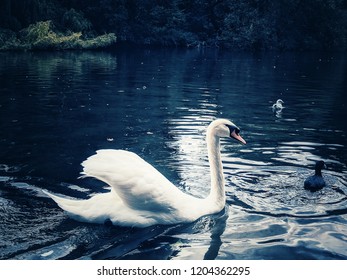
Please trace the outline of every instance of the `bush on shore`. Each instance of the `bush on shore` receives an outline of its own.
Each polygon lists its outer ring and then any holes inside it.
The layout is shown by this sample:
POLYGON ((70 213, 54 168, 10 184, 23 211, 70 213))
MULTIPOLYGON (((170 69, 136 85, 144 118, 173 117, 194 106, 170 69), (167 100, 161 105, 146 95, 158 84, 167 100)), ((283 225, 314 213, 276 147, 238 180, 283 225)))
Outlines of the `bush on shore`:
POLYGON ((83 38, 82 33, 80 32, 67 32, 67 34, 63 34, 55 31, 51 21, 42 21, 31 25, 17 33, 6 29, 0 29, 0 50, 60 50, 83 49, 92 49, 105 48, 111 46, 116 43, 116 37, 114 33, 110 33, 92 38, 83 38))

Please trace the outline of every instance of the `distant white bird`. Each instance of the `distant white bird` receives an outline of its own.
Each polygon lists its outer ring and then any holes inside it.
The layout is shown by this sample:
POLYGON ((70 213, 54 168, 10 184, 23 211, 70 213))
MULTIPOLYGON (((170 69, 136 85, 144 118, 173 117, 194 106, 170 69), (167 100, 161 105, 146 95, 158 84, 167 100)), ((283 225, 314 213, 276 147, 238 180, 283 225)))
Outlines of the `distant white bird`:
POLYGON ((284 105, 284 101, 282 99, 278 99, 272 106, 272 108, 274 112, 278 112, 282 111, 283 107, 284 109, 283 103, 284 105))
POLYGON ((125 226, 144 227, 156 224, 172 224, 184 222, 192 222, 203 216, 220 212, 225 206, 225 192, 223 171, 220 150, 220 138, 223 137, 235 139, 241 143, 246 144, 245 140, 239 135, 240 129, 228 119, 217 119, 208 126, 206 138, 211 177, 211 189, 209 195, 205 198, 197 198, 181 191, 151 165, 132 152, 121 150, 100 150, 82 163, 84 176, 97 178, 111 186, 111 192, 98 194, 87 200, 68 199, 46 192, 52 199, 74 219, 85 222, 100 223, 111 222, 115 225, 125 226))

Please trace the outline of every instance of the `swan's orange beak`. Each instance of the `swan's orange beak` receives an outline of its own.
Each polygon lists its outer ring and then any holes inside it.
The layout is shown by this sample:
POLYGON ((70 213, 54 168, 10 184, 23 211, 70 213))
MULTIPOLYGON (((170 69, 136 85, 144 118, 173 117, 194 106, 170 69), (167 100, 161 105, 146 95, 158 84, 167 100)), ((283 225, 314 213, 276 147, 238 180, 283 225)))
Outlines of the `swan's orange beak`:
POLYGON ((237 140, 243 144, 246 145, 246 141, 237 133, 236 134, 235 129, 230 135, 231 137, 237 140))

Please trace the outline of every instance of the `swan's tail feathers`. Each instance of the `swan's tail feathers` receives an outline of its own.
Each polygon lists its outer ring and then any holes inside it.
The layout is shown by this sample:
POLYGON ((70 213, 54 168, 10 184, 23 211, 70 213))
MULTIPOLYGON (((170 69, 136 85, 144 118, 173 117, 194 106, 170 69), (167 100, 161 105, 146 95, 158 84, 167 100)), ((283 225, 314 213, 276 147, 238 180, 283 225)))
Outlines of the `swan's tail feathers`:
POLYGON ((118 202, 117 197, 113 192, 104 193, 96 195, 88 199, 79 199, 65 198, 51 193, 45 190, 42 190, 45 194, 55 201, 61 209, 62 209, 66 212, 68 216, 78 221, 83 222, 97 223, 101 224, 110 219, 110 212, 118 213, 116 209, 112 206, 118 202))
POLYGON ((86 215, 85 214, 83 210, 87 200, 83 200, 71 199, 58 196, 47 191, 46 190, 42 190, 44 194, 45 194, 51 198, 51 199, 57 203, 60 208, 67 212, 68 215, 73 218, 80 221, 86 220, 82 217, 86 215))
POLYGON ((59 207, 68 212, 70 212, 75 207, 80 205, 83 201, 83 200, 72 199, 61 197, 44 190, 42 190, 44 194, 45 194, 55 201, 58 205, 59 207))

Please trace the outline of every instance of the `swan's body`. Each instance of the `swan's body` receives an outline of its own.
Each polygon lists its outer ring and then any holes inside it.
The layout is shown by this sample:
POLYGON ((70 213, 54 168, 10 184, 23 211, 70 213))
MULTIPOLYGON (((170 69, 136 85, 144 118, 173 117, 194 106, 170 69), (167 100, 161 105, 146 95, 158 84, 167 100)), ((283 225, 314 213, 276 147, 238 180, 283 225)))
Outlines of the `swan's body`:
POLYGON ((326 184, 324 179, 323 179, 321 170, 323 169, 325 165, 324 161, 317 161, 315 167, 315 174, 307 178, 304 183, 304 188, 311 191, 317 191, 325 187, 326 184))
POLYGON ((283 107, 284 109, 283 103, 284 105, 284 101, 280 99, 278 99, 272 106, 273 111, 276 112, 282 111, 283 107))
POLYGON ((239 129, 230 121, 223 119, 219 119, 212 122, 207 129, 207 142, 211 176, 211 190, 209 195, 203 199, 192 196, 181 191, 151 165, 132 152, 121 150, 100 150, 95 154, 82 163, 84 176, 96 178, 111 186, 111 191, 103 194, 98 194, 87 200, 66 199, 46 192, 52 199, 74 219, 81 221, 96 223, 103 223, 110 220, 114 225, 143 227, 155 224, 173 224, 183 222, 192 222, 205 215, 217 213, 225 207, 225 199, 224 180, 219 141, 219 137, 233 137, 244 144, 246 143, 239 134, 239 129))

